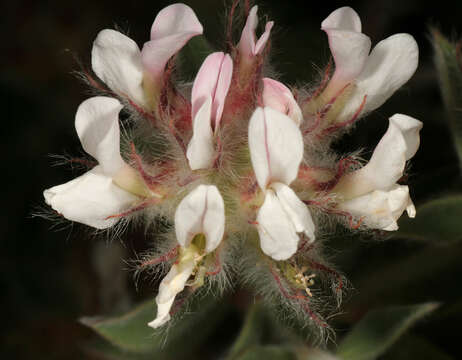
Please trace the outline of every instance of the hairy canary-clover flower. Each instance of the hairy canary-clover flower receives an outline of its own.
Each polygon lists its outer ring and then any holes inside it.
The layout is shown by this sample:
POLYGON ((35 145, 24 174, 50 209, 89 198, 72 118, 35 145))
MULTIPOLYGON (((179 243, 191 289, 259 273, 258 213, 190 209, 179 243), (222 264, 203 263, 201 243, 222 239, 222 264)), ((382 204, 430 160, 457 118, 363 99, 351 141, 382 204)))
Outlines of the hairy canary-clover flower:
MULTIPOLYGON (((228 31, 228 52, 213 52, 205 59, 192 84, 174 82, 181 74, 181 67, 175 68, 175 55, 192 37, 202 34, 202 27, 192 9, 183 4, 174 4, 162 10, 153 23, 150 40, 140 50, 134 41, 114 30, 101 30, 93 44, 92 67, 99 80, 86 71, 86 80, 102 94, 84 101, 77 111, 75 125, 84 150, 99 163, 82 176, 44 191, 45 201, 62 217, 100 229, 107 229, 118 223, 137 219, 151 226, 162 220, 170 225, 168 235, 147 240, 153 243, 153 251, 139 262, 139 269, 163 269, 158 264, 165 264, 170 269, 161 282, 156 300, 158 313, 149 326, 157 328, 169 321, 178 296, 181 304, 187 295, 209 284, 227 285, 230 280, 252 284, 265 299, 286 309, 285 313, 300 319, 322 333, 328 328, 323 316, 329 311, 329 302, 338 305, 346 280, 326 262, 322 245, 328 237, 330 225, 336 222, 357 230, 377 229, 389 231, 398 229, 397 220, 405 210, 412 218, 415 214, 408 187, 400 183, 407 161, 418 151, 421 122, 406 115, 396 114, 390 117, 389 127, 365 167, 354 157, 337 155, 330 147, 331 141, 349 130, 359 118, 378 107, 412 76, 417 66, 419 49, 411 35, 396 34, 380 42, 370 53, 371 41, 361 30, 361 22, 355 11, 347 7, 336 10, 323 21, 321 27, 327 34, 336 69, 328 65, 323 79, 308 91, 289 87, 269 77, 269 40, 273 22, 268 22, 261 36, 257 39, 257 5, 250 9, 239 42, 233 46, 232 31, 228 31), (119 125, 120 110, 129 115, 124 121, 127 130, 121 140, 119 125)), ((228 29, 232 29, 238 1, 233 3, 228 29)))

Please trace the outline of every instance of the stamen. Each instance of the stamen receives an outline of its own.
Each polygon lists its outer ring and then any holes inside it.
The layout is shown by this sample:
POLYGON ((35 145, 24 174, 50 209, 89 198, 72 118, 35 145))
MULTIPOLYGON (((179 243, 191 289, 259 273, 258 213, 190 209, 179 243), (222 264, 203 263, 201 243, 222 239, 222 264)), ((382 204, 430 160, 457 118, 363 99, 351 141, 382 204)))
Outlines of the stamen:
POLYGON ((308 313, 310 317, 318 326, 323 327, 327 327, 327 324, 319 319, 319 318, 311 309, 309 303, 310 299, 303 295, 302 295, 301 291, 297 292, 296 295, 292 295, 287 292, 282 283, 280 278, 275 272, 271 264, 270 265, 270 271, 278 286, 278 287, 285 298, 292 300, 297 300, 302 308, 308 313))

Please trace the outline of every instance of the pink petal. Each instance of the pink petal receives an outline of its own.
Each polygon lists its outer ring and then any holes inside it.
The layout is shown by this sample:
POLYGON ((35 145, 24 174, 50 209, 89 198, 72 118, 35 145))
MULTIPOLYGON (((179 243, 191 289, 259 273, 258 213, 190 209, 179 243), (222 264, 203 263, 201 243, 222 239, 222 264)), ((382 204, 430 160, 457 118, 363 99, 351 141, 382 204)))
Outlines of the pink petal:
POLYGON ((151 28, 151 40, 144 44, 141 54, 144 67, 153 79, 160 79, 164 71, 165 66, 168 60, 176 53, 193 37, 203 33, 203 28, 192 9, 187 5, 179 3, 168 6, 158 13, 151 28))
POLYGON ((212 125, 217 129, 220 122, 226 97, 231 83, 233 68, 233 64, 230 56, 221 52, 217 52, 209 55, 204 61, 197 75, 193 85, 191 97, 192 107, 192 118, 194 119, 198 111, 209 97, 212 99, 212 125))
POLYGON ((303 116, 301 110, 296 101, 291 91, 283 84, 275 80, 268 78, 263 78, 263 91, 262 95, 263 105, 271 108, 289 116, 299 126, 302 120, 303 120, 303 116))
POLYGON ((268 22, 265 27, 265 30, 257 42, 255 36, 255 30, 258 24, 258 20, 257 16, 258 6, 253 6, 248 16, 246 23, 242 32, 241 38, 238 46, 239 50, 244 56, 249 57, 255 56, 259 54, 263 49, 269 37, 271 30, 273 26, 273 22, 268 22))

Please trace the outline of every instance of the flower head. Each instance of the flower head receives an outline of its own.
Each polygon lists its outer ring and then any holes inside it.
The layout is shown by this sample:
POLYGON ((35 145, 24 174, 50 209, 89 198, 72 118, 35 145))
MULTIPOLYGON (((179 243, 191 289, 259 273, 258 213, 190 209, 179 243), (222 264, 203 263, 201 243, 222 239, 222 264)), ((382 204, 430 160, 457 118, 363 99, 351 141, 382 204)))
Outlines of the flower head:
POLYGON ((357 158, 336 153, 330 146, 331 140, 345 132, 363 115, 379 106, 411 77, 417 65, 418 46, 409 34, 397 34, 383 40, 370 51, 371 41, 362 32, 360 18, 351 8, 339 8, 322 22, 336 64, 332 77, 329 65, 320 86, 290 87, 266 74, 269 51, 265 51, 273 23, 268 22, 260 39, 256 39, 257 7, 251 9, 238 44, 228 37, 229 52, 211 51, 199 69, 193 84, 175 83, 174 79, 181 77, 181 66, 176 67, 174 54, 192 37, 202 33, 202 27, 191 9, 183 4, 174 4, 161 11, 153 22, 150 39, 140 51, 135 42, 119 32, 104 29, 96 38, 92 52, 93 71, 111 89, 96 87, 120 99, 99 96, 86 100, 77 110, 76 129, 84 150, 98 161, 98 165, 76 179, 44 191, 45 200, 57 212, 66 218, 100 229, 110 228, 120 219, 145 221, 151 227, 161 219, 170 225, 170 233, 153 241, 154 249, 139 266, 141 270, 163 263, 170 267, 156 295, 157 316, 149 325, 156 329, 169 321, 178 293, 191 293, 206 284, 227 284, 229 280, 252 282, 267 301, 279 301, 321 332, 328 327, 322 316, 328 293, 333 294, 337 306, 342 293, 343 277, 324 260, 323 243, 339 223, 348 228, 396 231, 398 219, 405 210, 411 217, 416 214, 407 186, 402 180, 407 163, 419 148, 420 121, 406 115, 396 114, 390 118, 389 127, 365 167, 357 158), (125 136, 120 137, 119 121, 124 120, 125 136), (173 243, 175 247, 167 253, 159 254, 173 243), (119 113, 123 108, 127 116, 120 120, 119 113))

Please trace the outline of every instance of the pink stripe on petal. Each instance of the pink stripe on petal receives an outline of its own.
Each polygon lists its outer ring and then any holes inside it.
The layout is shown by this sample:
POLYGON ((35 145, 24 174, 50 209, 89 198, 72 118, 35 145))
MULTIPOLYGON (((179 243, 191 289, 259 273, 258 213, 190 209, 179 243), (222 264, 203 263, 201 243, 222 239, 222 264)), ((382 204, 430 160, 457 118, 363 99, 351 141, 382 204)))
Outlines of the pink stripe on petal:
POLYGON ((211 120, 215 127, 215 132, 218 128, 221 120, 226 96, 229 90, 232 78, 233 70, 233 63, 231 58, 229 54, 226 54, 221 65, 220 71, 213 100, 212 115, 215 118, 211 120))
POLYGON ((303 157, 303 139, 300 131, 297 125, 287 116, 269 107, 256 109, 249 122, 248 139, 251 160, 258 184, 264 190, 273 182, 279 182, 288 185, 297 177, 299 166, 303 157))
POLYGON ((229 89, 231 81, 233 68, 233 64, 230 56, 221 52, 217 52, 209 55, 204 61, 197 75, 193 85, 191 97, 192 107, 192 119, 194 119, 198 111, 209 97, 212 99, 212 126, 218 127, 222 115, 225 99, 229 89))

